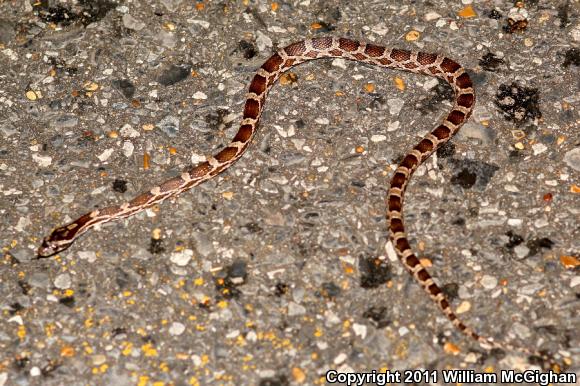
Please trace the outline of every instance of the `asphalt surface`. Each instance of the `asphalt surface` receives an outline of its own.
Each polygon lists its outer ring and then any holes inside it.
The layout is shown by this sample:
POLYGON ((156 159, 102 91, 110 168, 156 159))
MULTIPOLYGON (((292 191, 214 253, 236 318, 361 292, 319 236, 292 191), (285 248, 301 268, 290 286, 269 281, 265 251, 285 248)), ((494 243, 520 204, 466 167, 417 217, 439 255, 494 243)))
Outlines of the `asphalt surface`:
POLYGON ((353 371, 466 368, 482 372, 539 368, 539 362, 516 352, 487 352, 454 330, 394 257, 388 245, 384 197, 397 161, 450 110, 452 94, 448 87, 431 78, 338 60, 313 61, 293 69, 270 93, 258 136, 244 158, 222 175, 174 199, 132 217, 90 231, 67 250, 51 258, 35 260, 35 251, 44 235, 94 208, 123 203, 217 150, 236 134, 247 87, 255 71, 276 49, 303 38, 330 35, 353 37, 383 45, 445 54, 466 66, 475 84, 477 103, 473 116, 456 137, 418 170, 408 190, 405 217, 412 244, 465 322, 479 333, 529 349, 550 351, 573 374, 580 370, 580 203, 580 74, 580 8, 577 1, 525 2, 374 1, 203 2, 172 0, 139 2, 133 1, 0 1, 0 247, 0 385, 324 385, 327 370, 353 371))

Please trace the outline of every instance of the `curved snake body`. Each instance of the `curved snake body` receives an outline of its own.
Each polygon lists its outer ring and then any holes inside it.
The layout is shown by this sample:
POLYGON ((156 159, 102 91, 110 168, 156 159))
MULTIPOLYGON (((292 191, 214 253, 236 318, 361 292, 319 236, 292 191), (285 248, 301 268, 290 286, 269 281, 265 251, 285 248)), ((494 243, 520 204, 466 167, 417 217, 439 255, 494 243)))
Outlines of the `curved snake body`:
POLYGON ((451 138, 467 120, 471 114, 475 103, 475 94, 469 75, 458 63, 444 56, 385 47, 344 38, 322 37, 297 42, 277 51, 258 70, 250 84, 240 128, 231 142, 215 156, 207 156, 206 161, 192 167, 177 177, 170 179, 120 206, 111 206, 85 214, 69 224, 55 229, 43 242, 37 253, 41 257, 50 256, 67 248, 80 236, 95 225, 127 217, 179 194, 214 177, 228 168, 244 154, 256 132, 268 92, 284 72, 295 66, 311 60, 323 58, 342 58, 370 64, 385 68, 391 68, 441 78, 450 84, 456 94, 452 110, 441 123, 421 140, 404 158, 395 171, 386 200, 388 208, 387 216, 390 226, 390 238, 400 260, 405 267, 458 330, 478 342, 486 349, 496 348, 519 351, 524 353, 545 357, 537 352, 494 341, 490 338, 479 335, 461 321, 453 311, 447 298, 413 252, 406 236, 402 211, 405 190, 414 171, 434 152, 451 138))

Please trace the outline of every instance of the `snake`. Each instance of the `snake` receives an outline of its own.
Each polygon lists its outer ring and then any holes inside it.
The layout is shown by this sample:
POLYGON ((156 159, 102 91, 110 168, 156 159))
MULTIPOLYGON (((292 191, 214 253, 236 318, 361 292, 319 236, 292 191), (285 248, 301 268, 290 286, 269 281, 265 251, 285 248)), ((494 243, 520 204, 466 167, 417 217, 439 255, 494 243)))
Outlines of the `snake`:
POLYGON ((472 81, 464 67, 444 55, 406 50, 397 48, 390 48, 348 38, 329 36, 302 40, 280 49, 267 59, 257 71, 250 84, 246 98, 240 127, 231 142, 215 155, 206 156, 205 161, 193 166, 174 177, 121 205, 97 209, 83 215, 69 224, 54 229, 43 241, 37 252, 38 257, 48 257, 66 249, 85 232, 97 225, 131 216, 165 200, 178 195, 212 178, 226 170, 242 157, 257 132, 267 95, 282 74, 301 63, 323 58, 339 58, 397 70, 426 75, 442 79, 452 87, 455 97, 452 109, 442 121, 406 154, 395 170, 387 194, 386 201, 390 240, 401 263, 457 330, 477 342, 486 350, 497 349, 519 352, 549 360, 547 354, 502 342, 479 334, 460 320, 452 308, 448 298, 412 250, 406 233, 403 218, 404 193, 412 175, 434 152, 453 137, 472 114, 476 99, 472 81))

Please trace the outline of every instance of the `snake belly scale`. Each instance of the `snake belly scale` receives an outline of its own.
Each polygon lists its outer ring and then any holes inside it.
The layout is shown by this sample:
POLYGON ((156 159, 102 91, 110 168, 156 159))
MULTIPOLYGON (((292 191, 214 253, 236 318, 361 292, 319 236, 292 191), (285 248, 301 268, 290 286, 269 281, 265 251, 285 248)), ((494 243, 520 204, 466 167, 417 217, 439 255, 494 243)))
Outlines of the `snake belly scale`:
POLYGON ((206 157, 206 161, 194 166, 175 177, 121 205, 98 209, 83 215, 71 223, 55 229, 43 241, 37 252, 39 257, 51 256, 69 247, 77 238, 96 225, 127 217, 179 194, 214 177, 228 168, 243 155, 256 133, 268 92, 284 72, 304 62, 322 58, 339 58, 436 77, 447 81, 454 90, 455 100, 451 112, 406 155, 395 171, 386 199, 390 238, 400 261, 450 321, 456 329, 479 343, 485 349, 499 348, 547 358, 543 354, 497 341, 478 334, 464 324, 453 311, 447 298, 413 252, 406 235, 403 219, 404 192, 414 171, 434 152, 454 135, 471 115, 475 102, 475 95, 471 80, 464 68, 454 61, 442 55, 389 48, 345 38, 331 37, 322 37, 299 41, 277 51, 259 68, 250 84, 239 130, 231 142, 216 155, 206 157))

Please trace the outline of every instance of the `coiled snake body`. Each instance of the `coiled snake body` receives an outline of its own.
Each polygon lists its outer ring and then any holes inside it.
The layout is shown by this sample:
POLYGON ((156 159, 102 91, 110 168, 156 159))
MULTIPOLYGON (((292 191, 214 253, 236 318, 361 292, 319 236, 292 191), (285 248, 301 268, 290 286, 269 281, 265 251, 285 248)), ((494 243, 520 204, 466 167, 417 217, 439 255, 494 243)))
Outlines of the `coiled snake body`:
POLYGON ((322 37, 297 42, 277 51, 258 70, 250 84, 239 130, 230 143, 215 156, 207 156, 206 161, 192 167, 177 177, 170 179, 124 204, 95 210, 80 217, 71 223, 55 229, 43 241, 38 251, 39 257, 50 256, 67 248, 81 235, 96 225, 130 216, 187 190, 212 178, 228 168, 244 154, 256 132, 268 92, 283 73, 296 65, 319 58, 342 58, 370 64, 385 68, 392 68, 441 78, 451 85, 455 93, 453 109, 441 123, 408 152, 396 170, 387 195, 387 218, 390 224, 390 238, 401 262, 458 330, 478 342, 486 349, 497 348, 518 351, 546 358, 537 352, 494 341, 490 338, 479 335, 460 321, 450 306, 449 301, 411 249, 405 232, 402 209, 405 189, 413 172, 435 151, 455 134, 471 115, 475 101, 475 95, 470 78, 463 68, 453 60, 441 55, 388 48, 344 38, 322 37))

